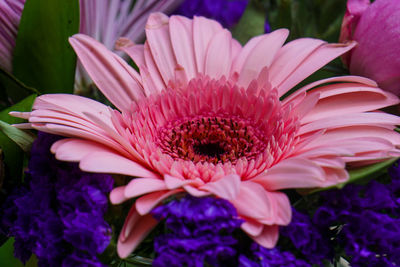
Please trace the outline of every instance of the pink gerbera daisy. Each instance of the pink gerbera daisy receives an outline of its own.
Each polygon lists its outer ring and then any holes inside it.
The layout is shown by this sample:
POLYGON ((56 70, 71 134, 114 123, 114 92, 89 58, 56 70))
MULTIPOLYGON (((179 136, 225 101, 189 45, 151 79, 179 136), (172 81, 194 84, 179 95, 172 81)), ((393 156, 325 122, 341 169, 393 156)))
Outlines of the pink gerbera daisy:
POLYGON ((353 76, 336 77, 316 82, 301 88, 282 100, 283 96, 298 83, 333 59, 353 48, 356 43, 340 44, 328 44, 320 40, 307 38, 295 40, 283 46, 289 32, 285 29, 255 37, 243 47, 215 21, 197 16, 193 20, 178 16, 167 17, 159 12, 149 16, 146 27, 147 40, 144 45, 136 45, 126 39, 119 40, 117 46, 132 58, 140 69, 140 75, 118 56, 90 37, 80 34, 71 38, 70 42, 82 63, 97 86, 115 106, 116 110, 89 99, 73 95, 45 95, 38 97, 30 113, 12 113, 28 119, 30 124, 20 126, 71 137, 54 143, 52 150, 59 160, 80 161, 80 168, 85 171, 123 174, 133 177, 128 184, 114 189, 109 197, 116 205, 132 198, 137 198, 127 217, 118 241, 118 252, 121 257, 127 257, 157 223, 149 213, 161 201, 174 194, 185 192, 198 197, 211 195, 228 200, 233 204, 244 221, 241 228, 260 245, 270 248, 276 244, 278 237, 278 226, 288 224, 291 219, 291 208, 287 196, 278 190, 290 188, 309 188, 330 186, 348 180, 348 174, 345 168, 347 163, 364 164, 373 160, 381 160, 399 154, 396 146, 400 144, 400 136, 393 130, 400 122, 400 118, 376 110, 399 102, 396 96, 378 89, 375 82, 365 78, 353 76))

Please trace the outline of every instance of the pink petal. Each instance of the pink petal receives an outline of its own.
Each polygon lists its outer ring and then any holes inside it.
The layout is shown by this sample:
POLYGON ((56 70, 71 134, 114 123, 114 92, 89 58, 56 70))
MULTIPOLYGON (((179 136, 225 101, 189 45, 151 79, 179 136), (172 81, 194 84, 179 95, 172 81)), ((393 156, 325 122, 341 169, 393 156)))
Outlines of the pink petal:
MULTIPOLYGON (((293 111, 293 113, 297 114, 298 118, 301 119, 305 117, 310 111, 313 112, 315 108, 316 105, 320 99, 320 93, 318 92, 314 92, 314 91, 311 93, 306 95, 301 101, 301 102, 296 105, 293 111)), ((295 101, 297 100, 296 98, 295 101)))
POLYGON ((240 191, 236 199, 229 201, 236 207, 237 211, 240 216, 248 217, 258 221, 267 218, 271 218, 272 214, 272 209, 271 205, 270 200, 267 195, 266 190, 259 184, 247 181, 241 183, 240 191))
MULTIPOLYGON (((271 84, 275 87, 280 84, 289 77, 304 60, 317 49, 325 43, 321 40, 308 38, 300 38, 292 41, 283 46, 278 52, 274 61, 270 66, 271 84)), ((284 92, 279 91, 281 97, 284 93, 284 92)))
POLYGON ((302 125, 298 133, 298 135, 322 129, 329 129, 342 127, 364 125, 389 125, 400 125, 400 118, 394 115, 378 112, 369 112, 367 113, 354 113, 347 116, 338 116, 332 117, 328 120, 323 119, 317 120, 305 125, 302 125))
POLYGON ((137 210, 139 214, 144 215, 150 212, 158 203, 167 198, 182 191, 182 189, 175 189, 177 190, 173 190, 167 191, 168 190, 155 192, 154 193, 150 193, 137 199, 135 203, 136 209, 137 210))
POLYGON ((115 188, 110 192, 109 199, 110 197, 110 202, 115 205, 118 204, 120 204, 124 202, 129 199, 126 196, 125 198, 125 194, 124 194, 126 186, 120 186, 115 188))
POLYGON ((199 188, 202 190, 205 190, 210 192, 219 197, 222 198, 229 200, 235 199, 238 194, 240 190, 240 185, 241 181, 239 176, 235 174, 231 174, 222 178, 215 182, 210 182, 199 188))
POLYGON ((243 222, 241 226, 242 230, 252 236, 256 236, 260 235, 263 230, 264 226, 264 225, 256 221, 247 218, 246 217, 245 222, 243 222))
MULTIPOLYGON (((301 57, 299 61, 287 59, 292 65, 285 72, 287 76, 280 81, 274 74, 277 72, 282 72, 283 70, 282 66, 277 65, 278 70, 273 70, 274 66, 279 60, 280 56, 278 54, 277 59, 271 67, 270 74, 272 78, 271 83, 274 86, 278 87, 279 96, 281 96, 300 82, 335 58, 348 51, 353 48, 356 44, 355 42, 344 44, 325 44, 321 45, 320 41, 312 40, 314 41, 308 41, 315 45, 312 50, 308 50, 308 54, 304 58, 304 53, 300 53, 301 57)), ((297 47, 289 53, 292 57, 297 58, 292 52, 299 53, 299 52, 297 47)))
POLYGON ((149 17, 147 21, 146 28, 146 32, 147 42, 154 60, 161 75, 165 84, 169 84, 169 81, 173 81, 175 75, 174 71, 177 65, 173 50, 169 33, 169 18, 165 15, 161 13, 152 13, 149 17))
POLYGON ((273 225, 269 226, 264 226, 264 228, 261 234, 257 236, 250 236, 252 239, 260 245, 266 248, 274 248, 278 240, 279 234, 279 230, 277 225, 273 225))
POLYGON ((60 111, 80 117, 84 117, 83 112, 90 111, 102 114, 105 120, 110 117, 110 109, 105 105, 101 103, 88 98, 83 97, 75 95, 67 94, 48 94, 46 95, 42 95, 36 98, 32 108, 34 110, 51 110, 60 111))
POLYGON ((37 130, 53 134, 60 135, 68 137, 74 137, 86 139, 94 141, 108 146, 109 147, 113 147, 113 149, 117 151, 122 155, 128 157, 132 156, 126 152, 118 143, 112 140, 108 140, 104 135, 96 135, 84 130, 67 126, 55 124, 42 124, 32 123, 31 128, 37 129, 37 130))
POLYGON ((265 37, 265 35, 260 35, 262 36, 256 36, 251 38, 245 45, 237 55, 233 62, 231 69, 231 74, 235 73, 240 73, 242 70, 244 63, 251 52, 265 37))
POLYGON ((101 129, 105 131, 112 139, 116 141, 131 155, 132 155, 135 160, 143 164, 146 164, 144 159, 143 158, 130 143, 127 137, 125 136, 121 136, 119 132, 116 130, 113 124, 111 125, 104 122, 99 114, 89 113, 91 112, 86 112, 83 114, 101 127, 101 129))
POLYGON ((183 187, 185 191, 189 193, 191 195, 197 197, 202 197, 211 195, 211 192, 207 191, 199 190, 195 187, 190 185, 184 185, 183 187))
POLYGON ((144 66, 140 66, 142 73, 144 69, 150 75, 144 74, 147 76, 142 76, 142 79, 146 79, 149 81, 143 81, 144 84, 148 83, 147 88, 147 90, 153 92, 153 91, 158 92, 160 92, 167 87, 163 80, 152 55, 149 47, 148 42, 145 42, 144 47, 144 56, 146 65, 144 66), (149 87, 154 85, 154 88, 149 87))
POLYGON ((164 180, 165 184, 168 189, 176 189, 188 184, 193 184, 194 181, 192 180, 185 180, 171 176, 171 175, 166 174, 165 176, 164 174, 164 180))
POLYGON ((313 162, 309 160, 302 158, 289 158, 284 160, 283 160, 269 169, 265 172, 254 178, 250 181, 261 184, 265 188, 270 191, 292 188, 308 188, 317 187, 322 185, 324 181, 324 172, 322 168, 313 162))
POLYGON ((395 96, 389 93, 387 93, 378 88, 361 86, 357 84, 346 83, 348 84, 338 84, 330 85, 313 90, 312 92, 315 93, 319 92, 321 94, 320 99, 317 104, 300 122, 305 123, 321 119, 326 119, 333 116, 345 115, 351 113, 357 113, 380 109, 384 107, 394 105, 399 103, 399 99, 395 96), (331 111, 335 109, 335 113, 331 111))
POLYGON ((103 94, 117 107, 121 110, 130 111, 131 101, 137 101, 144 98, 143 89, 140 83, 140 78, 139 74, 117 55, 110 51, 103 45, 90 37, 82 34, 77 34, 69 39, 71 45, 74 49, 86 70, 103 94))
POLYGON ((230 32, 226 30, 222 30, 214 35, 214 36, 210 41, 208 46, 206 55, 205 60, 204 73, 212 78, 217 79, 223 76, 229 77, 229 73, 231 66, 232 59, 231 42, 232 38, 230 32))
POLYGON ((346 182, 348 180, 349 176, 348 172, 343 168, 330 168, 324 167, 325 175, 325 181, 322 187, 325 187, 339 184, 340 183, 346 182))
POLYGON ((198 72, 194 53, 193 34, 193 24, 192 20, 182 16, 171 16, 169 21, 170 27, 170 34, 172 45, 177 62, 181 66, 182 66, 186 73, 187 79, 190 80, 196 76, 198 72))
POLYGON ((135 208, 135 205, 133 205, 126 219, 118 240, 117 249, 118 254, 121 258, 125 258, 129 256, 135 249, 140 243, 157 224, 157 220, 154 219, 150 213, 144 216, 139 215, 135 208))
POLYGON ((249 52, 246 58, 243 63, 239 76, 238 84, 246 88, 250 82, 254 79, 256 79, 260 71, 264 67, 269 67, 273 61, 277 53, 281 48, 289 33, 288 29, 280 29, 271 33, 263 35, 259 41, 249 52))
POLYGON ((193 33, 194 49, 198 73, 204 73, 205 69, 205 60, 209 44, 214 37, 217 33, 223 30, 222 26, 217 22, 213 20, 207 19, 203 17, 196 17, 196 15, 193 19, 193 33))
MULTIPOLYGON (((272 203, 274 218, 274 224, 283 225, 287 225, 290 223, 292 216, 292 210, 289 199, 288 198, 285 193, 279 192, 271 192, 267 191, 268 195, 271 202, 272 203)), ((269 224, 270 219, 266 219, 268 220, 263 223, 269 224)))
POLYGON ((103 151, 104 152, 96 152, 90 153, 81 159, 79 167, 84 171, 90 172, 103 173, 111 173, 127 175, 137 177, 159 178, 160 177, 156 174, 137 163, 131 160, 116 153, 103 151))
POLYGON ((135 178, 130 181, 125 188, 125 197, 128 198, 134 198, 152 192, 166 190, 167 188, 164 181, 159 179, 149 178, 135 178))
POLYGON ((372 151, 389 151, 394 149, 394 147, 392 143, 387 140, 384 139, 379 137, 362 137, 360 138, 354 139, 350 139, 342 140, 335 145, 340 146, 341 146, 345 147, 350 150, 354 153, 364 153, 372 151))
POLYGON ((144 52, 144 46, 140 44, 136 44, 134 43, 130 40, 126 38, 122 37, 117 40, 116 45, 116 49, 124 52, 129 55, 130 58, 134 61, 137 66, 140 66, 145 65, 144 52))
POLYGON ((87 140, 77 139, 73 138, 69 139, 63 139, 54 143, 51 148, 52 154, 53 152, 58 160, 77 162, 81 160, 83 157, 92 152, 106 152, 113 153, 110 149, 106 147, 101 144, 87 140))
POLYGON ((309 90, 317 87, 323 84, 341 82, 357 83, 361 85, 372 87, 377 87, 377 83, 374 81, 370 79, 364 77, 356 76, 340 76, 336 77, 333 77, 320 80, 314 82, 302 87, 292 94, 283 100, 284 103, 290 102, 293 98, 297 97, 301 94, 303 94, 309 90))
POLYGON ((327 144, 332 141, 336 142, 338 140, 351 139, 355 139, 365 137, 379 137, 389 141, 394 145, 400 145, 400 135, 392 129, 389 129, 377 126, 372 126, 366 125, 364 126, 354 126, 344 127, 333 129, 328 131, 322 136, 318 140, 319 142, 323 142, 327 144))

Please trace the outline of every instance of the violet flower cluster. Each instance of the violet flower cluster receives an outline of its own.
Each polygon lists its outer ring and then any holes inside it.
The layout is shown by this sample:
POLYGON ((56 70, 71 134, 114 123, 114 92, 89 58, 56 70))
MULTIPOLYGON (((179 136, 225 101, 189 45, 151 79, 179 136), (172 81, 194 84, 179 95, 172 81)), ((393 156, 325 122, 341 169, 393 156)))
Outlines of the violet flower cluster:
POLYGON ((165 220, 165 225, 168 232, 155 238, 154 246, 156 254, 153 266, 157 267, 178 266, 189 266, 202 267, 205 261, 213 267, 226 266, 258 267, 267 266, 311 266, 305 262, 297 259, 289 252, 282 252, 277 249, 267 249, 260 246, 246 237, 240 235, 239 229, 244 220, 239 219, 236 210, 231 203, 225 200, 212 197, 197 198, 188 195, 178 200, 174 200, 164 205, 158 207, 152 211, 153 216, 159 220, 165 220))
POLYGON ((6 234, 15 238, 15 256, 23 262, 27 261, 33 252, 37 257, 39 266, 104 266, 97 258, 97 254, 102 253, 109 244, 111 236, 111 228, 103 218, 108 206, 107 196, 113 185, 113 179, 109 175, 85 173, 79 170, 77 164, 65 163, 56 160, 49 150, 52 143, 60 137, 39 132, 38 137, 32 146, 31 157, 26 175, 26 179, 29 183, 27 187, 18 188, 7 200, 2 208, 3 214, 0 219, 1 230, 6 234))
POLYGON ((224 27, 229 28, 235 25, 239 21, 243 14, 248 4, 248 0, 185 0, 175 12, 177 14, 185 16, 190 18, 194 16, 194 15, 207 17, 219 21, 224 27))
POLYGON ((239 255, 239 267, 276 267, 280 266, 291 267, 311 267, 311 265, 304 261, 295 257, 292 253, 288 252, 282 252, 279 248, 269 249, 263 247, 254 242, 253 242, 250 247, 251 252, 251 256, 239 255))
POLYGON ((391 177, 391 182, 387 184, 380 183, 374 180, 365 185, 350 184, 339 190, 332 190, 320 193, 319 203, 323 203, 315 211, 312 217, 294 210, 292 221, 288 226, 281 229, 280 233, 289 239, 301 256, 311 263, 321 264, 324 259, 332 261, 334 253, 345 256, 350 263, 352 267, 371 266, 400 266, 400 167, 396 164, 389 171, 391 177))
POLYGON ((352 184, 347 186, 343 190, 328 191, 322 194, 321 202, 323 203, 316 211, 313 218, 314 224, 325 230, 332 229, 330 234, 335 234, 340 247, 344 247, 345 253, 350 258, 351 266, 400 266, 400 169, 398 165, 394 165, 390 171, 392 179, 391 183, 387 184, 383 184, 376 181, 372 181, 365 186, 352 184))
POLYGON ((291 223, 287 226, 280 229, 280 233, 281 235, 289 238, 291 242, 294 246, 297 251, 301 253, 307 261, 314 264, 322 264, 323 259, 328 259, 332 258, 333 252, 330 243, 329 236, 312 223, 310 216, 308 214, 304 214, 292 208, 292 219, 291 223))

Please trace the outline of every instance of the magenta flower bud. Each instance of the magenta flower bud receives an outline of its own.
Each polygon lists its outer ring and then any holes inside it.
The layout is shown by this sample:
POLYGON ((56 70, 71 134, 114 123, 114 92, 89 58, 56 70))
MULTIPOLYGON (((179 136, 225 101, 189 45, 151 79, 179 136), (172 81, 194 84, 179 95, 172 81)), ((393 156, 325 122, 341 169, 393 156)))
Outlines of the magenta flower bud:
POLYGON ((377 0, 370 4, 370 0, 348 0, 347 5, 347 10, 343 20, 340 39, 341 43, 350 40, 354 40, 358 42, 357 46, 343 57, 344 62, 349 68, 351 74, 366 76, 376 81, 382 89, 392 92, 400 96, 400 1, 396 0, 377 0))

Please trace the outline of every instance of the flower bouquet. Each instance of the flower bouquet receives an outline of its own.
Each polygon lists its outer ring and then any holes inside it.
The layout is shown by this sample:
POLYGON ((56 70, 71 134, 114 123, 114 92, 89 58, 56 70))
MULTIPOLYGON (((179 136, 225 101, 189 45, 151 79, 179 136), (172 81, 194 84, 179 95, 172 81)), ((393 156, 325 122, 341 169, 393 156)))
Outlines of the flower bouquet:
POLYGON ((1 164, 0 264, 7 266, 95 266, 400 266, 400 166, 395 162, 399 155, 400 136, 396 129, 400 122, 397 112, 399 85, 399 21, 400 2, 395 0, 303 1, 166 1, 95 0, 68 1, 38 0, 14 1, 4 0, 0 6, 2 26, 0 38, 1 58, 0 84, 3 88, 0 118, 2 160, 1 164))

